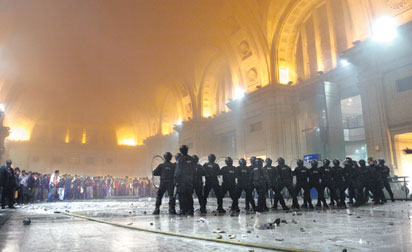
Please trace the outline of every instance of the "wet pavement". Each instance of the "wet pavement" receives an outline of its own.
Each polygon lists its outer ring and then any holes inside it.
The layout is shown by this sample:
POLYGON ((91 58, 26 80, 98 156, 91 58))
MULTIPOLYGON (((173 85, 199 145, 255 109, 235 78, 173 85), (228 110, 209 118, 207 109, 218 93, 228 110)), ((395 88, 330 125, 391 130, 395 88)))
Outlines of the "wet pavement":
MULTIPOLYGON (((248 214, 242 211, 239 215, 233 216, 229 213, 220 216, 212 212, 216 206, 210 206, 208 215, 197 214, 193 217, 168 216, 165 203, 159 216, 151 215, 154 199, 101 200, 72 202, 43 203, 24 206, 16 210, 0 210, 0 222, 6 222, 0 229, 0 251, 93 251, 246 251, 269 251, 267 250, 175 237, 139 231, 67 216, 56 212, 75 213, 131 227, 138 227, 176 233, 200 236, 225 240, 318 251, 371 251, 412 251, 412 202, 398 202, 377 206, 371 204, 358 208, 297 211, 273 211, 261 214, 248 214), (22 220, 27 217, 32 219, 31 225, 24 226, 22 220), (272 224, 277 220, 280 225, 272 224), (217 229, 225 233, 216 233, 217 229)), ((225 205, 230 206, 229 201, 225 199, 225 205)))

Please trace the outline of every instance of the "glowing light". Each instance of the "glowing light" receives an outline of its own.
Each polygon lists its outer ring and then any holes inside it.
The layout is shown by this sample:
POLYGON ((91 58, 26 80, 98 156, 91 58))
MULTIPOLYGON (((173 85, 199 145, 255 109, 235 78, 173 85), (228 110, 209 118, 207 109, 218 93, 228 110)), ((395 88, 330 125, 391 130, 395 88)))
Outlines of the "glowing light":
POLYGON ((17 127, 15 128, 11 128, 10 130, 10 134, 8 138, 11 141, 29 141, 30 139, 30 132, 28 129, 21 127, 17 127))
POLYGON ((397 36, 398 35, 396 22, 394 18, 390 17, 382 17, 378 19, 377 19, 374 24, 372 30, 373 28, 373 39, 375 42, 382 43, 388 43, 394 40, 397 36))
POLYGON ((180 120, 176 122, 177 127, 178 126, 182 126, 183 122, 184 121, 180 120))
POLYGON ((65 139, 65 143, 69 143, 70 141, 70 132, 68 128, 66 131, 65 139))
POLYGON ((162 122, 162 127, 161 132, 162 130, 162 135, 169 135, 172 131, 171 125, 170 124, 166 122, 162 122))
POLYGON ((5 105, 4 104, 0 104, 0 112, 5 112, 5 105))
POLYGON ((139 141, 138 141, 136 132, 132 129, 134 128, 125 127, 120 128, 116 129, 117 143, 118 145, 127 146, 135 146, 139 145, 139 141))
POLYGON ((340 62, 341 66, 346 67, 346 66, 350 65, 349 61, 345 59, 341 59, 340 62))
POLYGON ((203 117, 207 117, 206 118, 211 116, 210 109, 207 107, 203 107, 203 117))
POLYGON ((82 144, 86 144, 87 137, 86 132, 86 131, 84 128, 82 135, 82 144))
POLYGON ((279 80, 281 84, 288 84, 290 80, 289 75, 289 68, 285 67, 279 67, 279 80))
POLYGON ((118 145, 132 146, 136 146, 138 144, 136 139, 130 138, 124 138, 126 139, 122 139, 118 141, 118 145))
POLYGON ((245 90, 241 88, 235 88, 234 92, 234 96, 233 98, 234 100, 241 99, 245 96, 245 90))

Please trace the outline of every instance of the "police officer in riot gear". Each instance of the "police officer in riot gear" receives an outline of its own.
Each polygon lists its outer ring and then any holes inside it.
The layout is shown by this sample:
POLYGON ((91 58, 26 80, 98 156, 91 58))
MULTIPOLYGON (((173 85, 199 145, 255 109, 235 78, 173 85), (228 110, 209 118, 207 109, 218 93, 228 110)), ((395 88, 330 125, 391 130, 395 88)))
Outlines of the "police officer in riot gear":
POLYGON ((200 212, 202 213, 206 213, 206 209, 204 200, 203 189, 203 179, 202 179, 205 175, 204 169, 202 165, 200 164, 199 163, 199 158, 197 155, 193 155, 194 171, 194 190, 198 199, 198 200, 200 207, 200 212))
POLYGON ((345 198, 345 180, 343 168, 340 165, 340 161, 336 159, 334 160, 333 161, 333 181, 335 182, 336 190, 336 195, 338 199, 338 203, 337 206, 339 207, 346 208, 345 198))
POLYGON ((258 196, 258 205, 256 210, 260 212, 262 212, 267 211, 265 207, 266 203, 266 198, 267 186, 270 185, 270 180, 268 175, 266 169, 263 168, 263 160, 259 158, 252 165, 253 168, 251 174, 251 183, 253 187, 257 190, 258 196))
POLYGON ((231 199, 232 199, 232 203, 231 210, 233 212, 240 212, 240 210, 238 206, 238 195, 236 187, 236 169, 233 165, 233 161, 231 157, 227 157, 225 160, 226 166, 223 167, 220 172, 221 172, 223 179, 223 181, 221 189, 221 197, 223 198, 228 191, 231 199))
POLYGON ((267 172, 269 176, 270 180, 270 184, 268 185, 268 189, 272 189, 273 193, 275 194, 274 199, 274 203, 272 207, 272 209, 277 209, 278 203, 279 201, 284 211, 289 209, 286 205, 282 194, 281 193, 281 187, 282 183, 279 171, 276 167, 272 166, 272 160, 268 157, 265 161, 266 165, 264 168, 267 172))
POLYGON ((359 206, 363 205, 366 201, 365 200, 364 190, 366 187, 366 177, 367 175, 366 164, 365 160, 362 159, 358 161, 360 165, 356 167, 355 172, 356 176, 355 177, 355 182, 354 180, 355 186, 356 201, 354 205, 355 206, 359 206))
POLYGON ((254 212, 256 208, 254 198, 253 200, 252 191, 253 189, 251 183, 250 185, 251 172, 250 168, 245 165, 247 164, 245 159, 241 158, 239 161, 239 166, 236 171, 237 181, 237 191, 238 197, 239 199, 241 195, 244 190, 246 198, 245 201, 245 207, 246 211, 249 211, 250 209, 249 205, 251 205, 254 212))
POLYGON ((383 199, 384 198, 383 191, 384 184, 381 171, 376 162, 372 157, 368 158, 368 162, 369 166, 367 167, 368 171, 368 173, 367 173, 370 178, 370 185, 372 189, 374 201, 374 204, 383 204, 382 198, 383 199))
POLYGON ((311 168, 309 169, 309 173, 310 189, 315 188, 318 194, 318 197, 316 207, 322 207, 321 203, 323 203, 324 207, 328 207, 324 195, 324 191, 322 187, 322 178, 320 169, 318 166, 318 161, 316 160, 312 160, 311 163, 311 168))
POLYGON ((193 200, 192 193, 193 195, 194 177, 194 170, 195 172, 194 162, 192 157, 188 155, 189 148, 185 145, 182 145, 179 150, 180 150, 181 156, 177 162, 175 171, 174 178, 179 196, 180 214, 183 215, 194 215, 193 200))
POLYGON ((303 196, 304 202, 301 207, 304 208, 308 208, 308 206, 312 209, 314 208, 311 201, 310 194, 309 174, 309 170, 304 164, 303 160, 299 159, 298 161, 297 159, 297 166, 294 170, 292 175, 296 176, 295 194, 298 195, 302 188, 304 191, 303 196))
POLYGON ((292 196, 293 200, 292 208, 299 209, 299 207, 296 194, 293 185, 293 176, 291 168, 285 164, 285 160, 281 157, 277 159, 278 165, 276 168, 278 169, 280 176, 281 180, 280 181, 280 191, 281 191, 286 187, 290 195, 292 196))
POLYGON ((160 207, 164 193, 167 191, 169 199, 169 214, 176 214, 175 207, 174 186, 174 182, 175 164, 171 163, 172 155, 170 152, 166 152, 163 157, 164 157, 164 163, 158 165, 153 172, 153 176, 160 176, 160 185, 157 193, 155 209, 153 212, 154 215, 158 215, 160 212, 160 207))
MULTIPOLYGON (((389 181, 390 179, 390 171, 389 167, 385 165, 385 160, 381 158, 381 159, 378 160, 378 165, 380 169, 380 171, 382 175, 382 179, 384 184, 384 188, 386 189, 390 196, 392 202, 396 201, 394 199, 394 198, 389 181)), ((386 202, 386 198, 383 198, 383 201, 386 202)))
POLYGON ((353 158, 347 157, 345 160, 344 166, 345 178, 345 183, 347 190, 348 188, 349 196, 349 204, 353 204, 353 200, 356 196, 355 189, 355 182, 357 174, 356 175, 356 170, 357 166, 356 162, 351 159, 353 158))
POLYGON ((213 188, 213 190, 217 199, 218 209, 216 210, 220 213, 226 213, 226 212, 223 208, 223 202, 221 192, 221 188, 218 181, 218 176, 222 175, 221 174, 219 165, 215 163, 216 158, 214 154, 210 154, 208 157, 209 162, 204 164, 203 166, 205 171, 205 178, 206 178, 204 190, 204 199, 205 205, 206 207, 208 195, 213 188))
POLYGON ((323 161, 323 165, 320 169, 321 175, 321 187, 320 189, 323 193, 327 187, 328 191, 329 189, 330 201, 330 205, 334 205, 336 200, 335 185, 333 179, 333 170, 331 166, 330 165, 330 160, 328 159, 324 159, 323 161))

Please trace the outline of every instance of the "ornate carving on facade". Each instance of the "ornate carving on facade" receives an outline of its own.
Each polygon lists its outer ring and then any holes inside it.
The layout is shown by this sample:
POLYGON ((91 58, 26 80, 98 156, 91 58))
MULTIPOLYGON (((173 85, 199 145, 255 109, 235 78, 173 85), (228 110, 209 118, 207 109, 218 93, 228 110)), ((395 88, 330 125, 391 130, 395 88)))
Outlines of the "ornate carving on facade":
POLYGON ((252 54, 252 50, 251 52, 250 46, 247 40, 243 40, 238 46, 238 52, 242 60, 244 60, 251 56, 252 54))
POLYGON ((411 5, 412 3, 412 1, 410 0, 387 0, 386 3, 389 7, 397 11, 401 10, 406 7, 411 5))
POLYGON ((254 85, 258 83, 258 73, 256 68, 254 67, 252 68, 250 68, 247 72, 247 78, 249 86, 250 86, 254 85))

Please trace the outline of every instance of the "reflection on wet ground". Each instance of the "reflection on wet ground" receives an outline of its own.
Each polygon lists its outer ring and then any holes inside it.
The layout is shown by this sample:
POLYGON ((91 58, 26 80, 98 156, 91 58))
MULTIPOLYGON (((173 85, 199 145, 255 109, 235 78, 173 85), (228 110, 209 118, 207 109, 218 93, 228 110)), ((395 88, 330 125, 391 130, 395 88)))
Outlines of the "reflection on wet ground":
MULTIPOLYGON (((411 202, 398 202, 377 206, 369 205, 358 208, 303 211, 276 211, 260 214, 248 214, 243 212, 235 216, 228 214, 220 216, 212 212, 216 206, 210 206, 208 215, 197 214, 193 217, 168 216, 166 203, 159 216, 152 216, 154 199, 105 200, 46 203, 24 206, 17 210, 3 210, 0 214, 2 220, 8 219, 0 230, 0 251, 47 251, 51 250, 64 251, 196 251, 266 251, 259 249, 160 235, 123 228, 63 215, 54 212, 75 213, 129 226, 214 238, 221 236, 221 239, 319 251, 341 251, 345 248, 349 251, 412 251, 412 232, 411 217, 412 213, 411 202), (27 217, 32 219, 32 225, 23 226, 22 220, 27 217), (221 230, 225 233, 217 234, 215 230, 221 230)), ((225 205, 231 205, 226 200, 225 205)))

